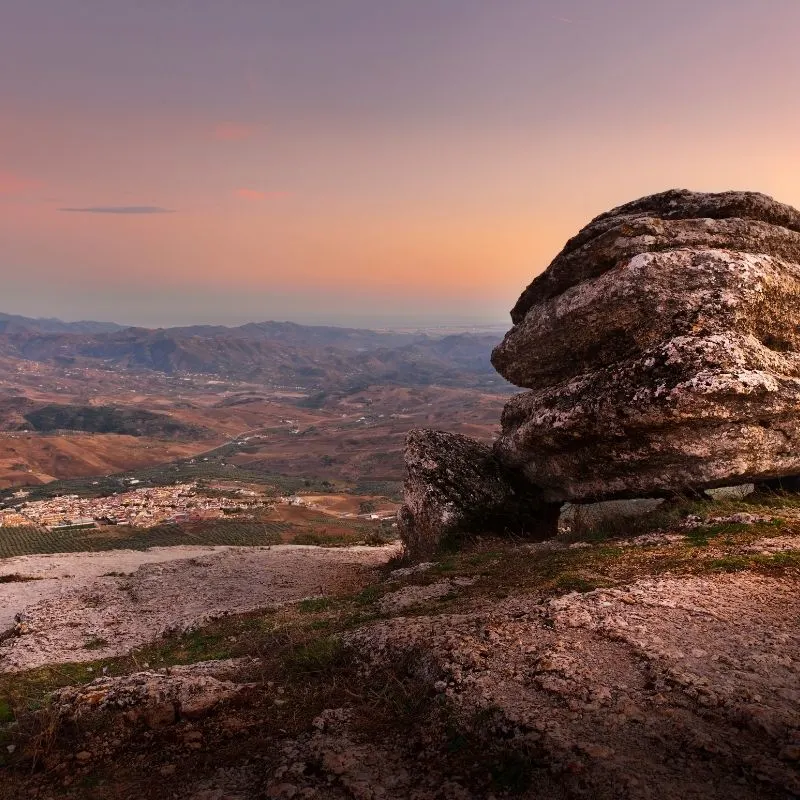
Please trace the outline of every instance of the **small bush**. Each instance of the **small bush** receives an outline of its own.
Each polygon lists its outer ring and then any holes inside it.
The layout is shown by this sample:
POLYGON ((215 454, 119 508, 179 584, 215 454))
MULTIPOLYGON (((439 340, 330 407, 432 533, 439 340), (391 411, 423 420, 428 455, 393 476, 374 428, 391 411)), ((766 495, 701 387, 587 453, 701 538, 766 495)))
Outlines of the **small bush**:
POLYGON ((0 575, 0 584, 35 581, 43 579, 41 577, 29 576, 18 573, 11 573, 13 574, 0 575))

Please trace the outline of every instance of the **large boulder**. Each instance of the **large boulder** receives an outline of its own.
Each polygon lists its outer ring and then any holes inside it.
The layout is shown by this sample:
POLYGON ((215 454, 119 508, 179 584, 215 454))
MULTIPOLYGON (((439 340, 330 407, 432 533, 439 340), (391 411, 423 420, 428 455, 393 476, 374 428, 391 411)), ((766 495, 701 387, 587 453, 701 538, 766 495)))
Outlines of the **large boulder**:
POLYGON ((547 270, 526 289, 511 315, 515 324, 493 354, 493 364, 506 379, 533 390, 512 399, 506 407, 495 452, 505 465, 522 471, 551 500, 589 501, 617 497, 668 494, 800 474, 800 212, 757 193, 703 194, 673 191, 636 201, 597 218, 572 239, 547 270))
POLYGON ((399 513, 400 533, 409 555, 416 559, 431 554, 444 544, 470 534, 511 534, 529 539, 540 540, 554 535, 557 531, 560 503, 551 504, 543 501, 541 492, 532 485, 517 471, 502 465, 489 446, 462 435, 418 428, 408 434, 405 451, 406 477, 404 487, 404 504, 399 513))

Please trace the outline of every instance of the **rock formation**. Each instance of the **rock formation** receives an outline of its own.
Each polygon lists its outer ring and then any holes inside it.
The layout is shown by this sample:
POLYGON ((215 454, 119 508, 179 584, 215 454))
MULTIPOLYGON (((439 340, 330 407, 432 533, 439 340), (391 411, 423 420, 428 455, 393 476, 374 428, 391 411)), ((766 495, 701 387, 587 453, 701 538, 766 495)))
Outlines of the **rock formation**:
POLYGON ((413 557, 422 557, 435 551, 441 544, 471 533, 509 533, 531 539, 547 538, 556 532, 560 504, 545 503, 540 492, 519 473, 502 465, 488 446, 462 435, 430 430, 413 430, 408 435, 405 453, 407 475, 405 483, 405 504, 399 513, 399 527, 408 552, 413 557))
POLYGON ((666 495, 750 482, 769 487, 797 486, 800 473, 800 211, 753 192, 705 194, 674 190, 631 202, 596 218, 570 241, 549 267, 527 287, 512 311, 513 327, 492 354, 492 364, 508 381, 531 390, 513 397, 503 410, 501 435, 492 452, 476 442, 431 431, 413 432, 406 451, 406 496, 400 519, 404 539, 411 553, 427 552, 440 540, 469 530, 554 532, 558 503, 666 495))
POLYGON ((532 391, 514 397, 506 406, 495 453, 504 466, 518 469, 551 500, 589 501, 616 497, 653 496, 800 474, 800 212, 760 194, 739 192, 712 194, 672 191, 627 204, 600 216, 573 238, 547 269, 523 293, 511 314, 514 326, 493 353, 493 364, 506 379, 532 391))

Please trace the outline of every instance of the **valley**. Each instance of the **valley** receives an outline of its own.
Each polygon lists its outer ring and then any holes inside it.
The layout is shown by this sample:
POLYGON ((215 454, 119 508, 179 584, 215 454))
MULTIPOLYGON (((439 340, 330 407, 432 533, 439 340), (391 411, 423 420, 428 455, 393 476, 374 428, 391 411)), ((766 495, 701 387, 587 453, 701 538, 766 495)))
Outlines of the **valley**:
POLYGON ((333 481, 353 487, 361 481, 398 483, 402 478, 401 452, 405 433, 414 426, 434 426, 489 440, 495 434, 497 415, 510 389, 493 371, 487 357, 496 336, 485 333, 393 333, 267 323, 233 329, 204 326, 156 331, 139 329, 101 330, 103 323, 65 323, 55 332, 56 321, 14 319, 13 325, 0 319, 0 490, 141 470, 190 468, 231 478, 232 471, 333 481))

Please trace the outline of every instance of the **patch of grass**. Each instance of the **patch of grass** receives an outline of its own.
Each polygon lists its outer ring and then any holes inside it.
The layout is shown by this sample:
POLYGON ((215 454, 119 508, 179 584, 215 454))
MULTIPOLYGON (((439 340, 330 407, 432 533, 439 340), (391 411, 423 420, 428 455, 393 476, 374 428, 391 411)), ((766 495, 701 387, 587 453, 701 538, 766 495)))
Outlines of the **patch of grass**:
POLYGON ((729 536, 741 533, 747 530, 749 526, 741 523, 720 523, 716 524, 689 529, 685 534, 690 545, 696 547, 704 547, 709 545, 711 539, 718 537, 724 534, 729 536))
POLYGON ((460 570, 461 563, 454 553, 451 553, 437 560, 435 566, 431 568, 430 572, 439 575, 445 575, 454 573, 460 570))
POLYGON ((304 614, 321 612, 330 608, 332 604, 331 598, 325 597, 320 597, 316 598, 309 598, 301 601, 296 605, 299 612, 304 614))
POLYGON ((579 574, 567 572, 561 574, 555 579, 554 584, 556 588, 569 592, 575 592, 586 593, 598 588, 602 585, 608 585, 608 582, 598 582, 590 580, 579 574))
MULTIPOLYGON (((711 517, 727 517, 738 513, 759 514, 770 517, 775 508, 782 505, 774 496, 766 495, 774 501, 771 505, 763 502, 765 495, 753 494, 744 497, 724 497, 712 500, 705 500, 690 496, 662 502, 651 510, 644 513, 636 513, 623 503, 600 504, 600 507, 582 506, 573 506, 564 513, 569 530, 565 538, 569 541, 601 542, 610 539, 631 538, 656 531, 680 531, 682 521, 691 515, 704 519, 711 517)), ((712 523, 701 527, 706 531, 695 535, 698 540, 736 531, 734 527, 738 523, 723 523, 724 529, 716 530, 717 526, 712 523)), ((792 498, 791 506, 800 508, 800 494, 792 498)), ((769 524, 778 525, 783 524, 785 520, 774 520, 769 524)))
POLYGON ((177 636, 173 644, 166 642, 166 646, 154 650, 153 656, 147 660, 152 664, 154 663, 160 666, 168 666, 179 664, 194 663, 207 660, 218 660, 232 657, 233 653, 232 643, 229 637, 235 635, 227 629, 227 625, 202 627, 177 636))
POLYGON ((382 596, 383 592, 381 587, 377 585, 373 585, 365 588, 355 597, 355 603, 364 606, 373 604, 382 596))
POLYGON ((464 559, 464 563, 471 567, 481 567, 495 563, 498 559, 502 558, 503 554, 501 551, 491 550, 481 552, 471 553, 464 559))
POLYGON ((788 550, 773 554, 771 557, 771 566, 782 568, 800 568, 800 550, 788 550))
POLYGON ((290 654, 287 660, 287 664, 290 669, 304 673, 318 674, 333 667, 338 666, 345 662, 347 656, 341 638, 337 636, 327 636, 313 639, 290 654))
POLYGON ((764 490, 751 493, 743 498, 740 502, 746 507, 758 506, 770 508, 800 508, 800 493, 764 490))
POLYGON ((0 726, 14 721, 15 716, 10 704, 6 699, 0 698, 0 726))
POLYGON ((708 572, 736 572, 746 570, 752 567, 754 563, 754 559, 739 555, 730 555, 722 557, 710 559, 707 565, 708 572))

